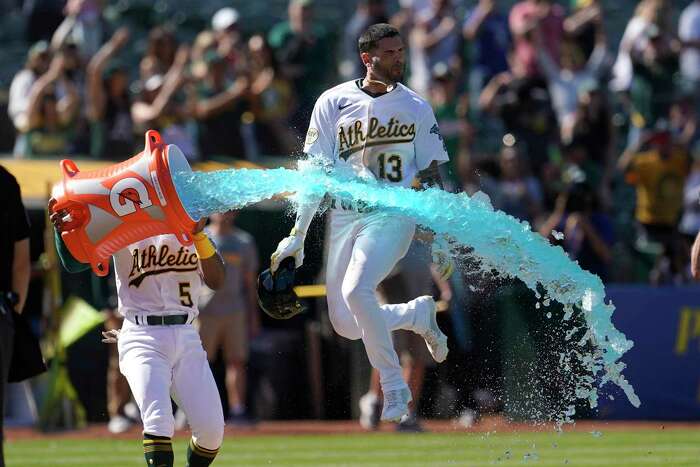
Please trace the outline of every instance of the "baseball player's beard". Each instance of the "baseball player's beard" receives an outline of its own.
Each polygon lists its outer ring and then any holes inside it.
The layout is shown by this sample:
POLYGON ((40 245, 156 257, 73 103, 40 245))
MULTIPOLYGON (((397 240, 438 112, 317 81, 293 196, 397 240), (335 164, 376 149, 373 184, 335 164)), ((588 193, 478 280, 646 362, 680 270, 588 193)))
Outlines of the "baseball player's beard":
POLYGON ((387 92, 395 87, 395 83, 403 81, 404 70, 405 66, 403 65, 395 71, 394 66, 385 68, 378 66, 373 67, 372 71, 373 71, 372 81, 379 81, 387 87, 387 92))

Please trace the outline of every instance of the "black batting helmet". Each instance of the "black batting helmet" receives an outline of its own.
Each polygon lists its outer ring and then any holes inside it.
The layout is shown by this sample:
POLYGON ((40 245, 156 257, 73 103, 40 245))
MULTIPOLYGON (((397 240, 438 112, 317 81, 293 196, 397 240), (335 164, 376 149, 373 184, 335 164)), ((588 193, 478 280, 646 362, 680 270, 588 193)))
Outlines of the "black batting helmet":
POLYGON ((268 268, 259 275, 257 291, 259 305, 266 314, 275 319, 288 319, 304 311, 304 307, 299 301, 298 297, 294 291, 295 279, 295 261, 292 256, 283 260, 274 274, 268 268))

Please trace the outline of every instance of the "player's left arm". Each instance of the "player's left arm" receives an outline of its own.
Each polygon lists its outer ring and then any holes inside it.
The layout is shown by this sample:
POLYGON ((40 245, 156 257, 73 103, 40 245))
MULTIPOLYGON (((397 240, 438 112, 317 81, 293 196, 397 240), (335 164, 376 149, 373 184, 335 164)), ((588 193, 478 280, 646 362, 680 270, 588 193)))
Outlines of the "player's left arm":
MULTIPOLYGON (((416 177, 422 190, 433 188, 445 189, 439 171, 439 164, 449 160, 443 138, 432 110, 428 108, 425 113, 423 118, 419 125, 415 143, 416 162, 419 170, 416 177)), ((429 229, 422 228, 416 235, 418 239, 431 245, 433 262, 436 266, 437 272, 442 280, 447 280, 454 270, 454 265, 452 261, 448 241, 443 237, 437 237, 433 231, 429 229)))
POLYGON ((202 231, 206 223, 206 218, 202 218, 195 226, 192 232, 193 239, 196 252, 199 259, 202 278, 204 282, 210 289, 215 290, 219 289, 224 284, 225 276, 225 264, 223 259, 208 236, 202 231))
POLYGON ((418 171, 416 176, 422 190, 435 187, 445 189, 439 172, 439 165, 449 160, 443 136, 441 134, 437 121, 433 112, 429 105, 426 102, 421 110, 423 114, 417 125, 416 136, 414 142, 415 158, 418 171))
POLYGON ((427 168, 419 171, 417 177, 419 184, 419 189, 423 190, 436 187, 440 189, 444 189, 444 185, 441 176, 439 172, 439 165, 437 160, 433 160, 427 168))

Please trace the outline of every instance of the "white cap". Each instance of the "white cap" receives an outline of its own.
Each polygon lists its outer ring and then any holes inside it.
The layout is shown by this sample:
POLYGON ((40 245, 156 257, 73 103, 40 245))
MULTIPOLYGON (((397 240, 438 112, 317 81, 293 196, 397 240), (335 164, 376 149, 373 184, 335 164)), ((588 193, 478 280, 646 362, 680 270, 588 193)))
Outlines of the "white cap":
POLYGON ((222 31, 228 28, 237 22, 239 18, 239 14, 237 10, 231 7, 225 7, 220 9, 216 12, 212 18, 212 27, 214 31, 222 31))

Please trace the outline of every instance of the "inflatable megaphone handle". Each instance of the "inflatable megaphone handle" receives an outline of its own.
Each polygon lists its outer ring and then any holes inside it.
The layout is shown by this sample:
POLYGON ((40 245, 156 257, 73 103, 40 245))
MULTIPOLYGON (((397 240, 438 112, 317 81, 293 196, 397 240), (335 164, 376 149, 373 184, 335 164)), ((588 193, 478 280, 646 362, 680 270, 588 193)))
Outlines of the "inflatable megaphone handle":
POLYGON ((66 175, 71 178, 78 174, 79 170, 77 166, 73 160, 65 159, 60 161, 60 166, 64 176, 66 175))
POLYGON ((106 261, 91 262, 91 267, 94 273, 99 276, 103 277, 107 275, 109 271, 108 260, 106 261))
POLYGON ((147 153, 152 153, 155 148, 164 144, 158 131, 152 130, 147 130, 145 137, 145 148, 147 153))

